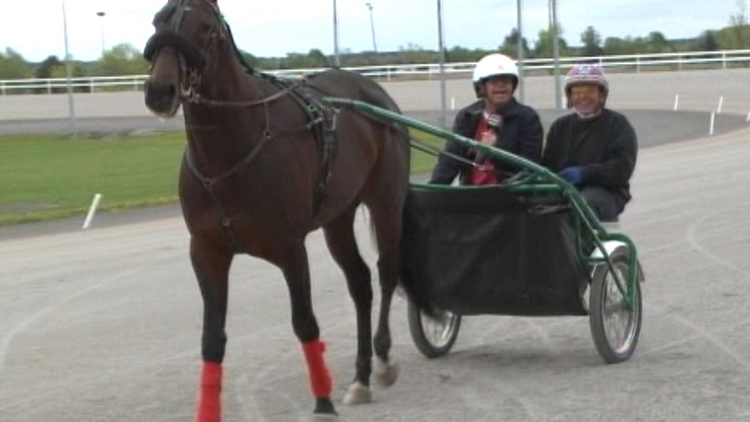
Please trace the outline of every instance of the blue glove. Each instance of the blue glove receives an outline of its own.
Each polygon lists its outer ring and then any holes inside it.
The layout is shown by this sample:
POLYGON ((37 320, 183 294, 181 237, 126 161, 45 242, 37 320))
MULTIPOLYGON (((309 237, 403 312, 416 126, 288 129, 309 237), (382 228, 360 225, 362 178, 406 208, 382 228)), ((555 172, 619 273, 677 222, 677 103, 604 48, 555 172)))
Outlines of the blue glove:
POLYGON ((568 167, 559 172, 558 174, 561 178, 574 185, 580 185, 583 181, 583 172, 581 167, 568 167))

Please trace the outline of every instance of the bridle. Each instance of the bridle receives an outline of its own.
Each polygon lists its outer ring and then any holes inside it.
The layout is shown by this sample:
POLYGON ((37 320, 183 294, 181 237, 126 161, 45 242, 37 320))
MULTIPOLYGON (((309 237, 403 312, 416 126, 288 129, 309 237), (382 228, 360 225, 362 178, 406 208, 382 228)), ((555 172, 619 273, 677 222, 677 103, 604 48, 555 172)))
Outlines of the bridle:
POLYGON ((223 19, 217 5, 209 0, 201 0, 210 6, 216 18, 216 24, 212 25, 205 45, 200 46, 180 34, 187 14, 193 11, 192 3, 196 0, 170 0, 154 17, 152 22, 157 31, 149 39, 144 50, 144 58, 152 64, 152 66, 160 50, 164 47, 172 47, 178 52, 182 77, 179 82, 180 98, 187 101, 196 96, 196 90, 201 82, 201 76, 207 65, 210 52, 219 39, 226 39, 227 33, 223 26, 223 19))
MULTIPOLYGON (((296 83, 287 83, 280 87, 279 91, 261 99, 242 101, 227 101, 205 98, 198 91, 202 78, 203 73, 208 66, 215 66, 216 62, 210 60, 212 51, 216 50, 216 44, 220 41, 230 41, 241 63, 248 73, 255 74, 254 70, 244 62, 235 45, 229 26, 225 21, 216 3, 210 0, 170 0, 154 17, 153 24, 157 29, 156 33, 149 39, 144 50, 144 58, 153 65, 160 49, 164 47, 174 48, 178 52, 182 77, 179 83, 179 96, 181 101, 213 107, 249 107, 267 104, 288 94, 297 87, 296 83), (200 1, 208 4, 211 8, 215 18, 215 22, 211 27, 207 37, 207 42, 201 46, 181 35, 181 31, 187 14, 193 11, 193 4, 200 1)), ((274 76, 259 74, 263 77, 275 80, 274 76)))
POLYGON ((259 138, 245 157, 223 173, 209 177, 203 174, 194 161, 190 146, 186 151, 185 160, 190 171, 206 188, 219 208, 223 226, 229 228, 229 220, 214 189, 217 184, 247 167, 258 154, 266 143, 283 132, 292 132, 303 129, 311 132, 321 145, 321 176, 316 189, 313 209, 316 213, 325 194, 336 149, 335 131, 337 110, 326 108, 310 94, 306 80, 286 81, 253 69, 245 63, 235 43, 229 26, 225 21, 216 3, 211 0, 170 0, 155 16, 153 22, 157 32, 148 40, 143 56, 153 65, 161 48, 170 47, 177 51, 181 67, 178 97, 183 104, 189 103, 209 107, 246 107, 262 106, 265 110, 265 118, 259 138), (217 100, 203 97, 199 91, 205 70, 210 66, 219 67, 219 42, 229 42, 237 59, 250 77, 264 79, 276 88, 275 92, 259 99, 232 101, 217 100), (308 119, 304 125, 288 128, 282 131, 272 130, 271 121, 271 103, 286 96, 302 108, 308 119), (187 37, 183 35, 186 19, 200 1, 211 6, 214 19, 206 37, 187 37))

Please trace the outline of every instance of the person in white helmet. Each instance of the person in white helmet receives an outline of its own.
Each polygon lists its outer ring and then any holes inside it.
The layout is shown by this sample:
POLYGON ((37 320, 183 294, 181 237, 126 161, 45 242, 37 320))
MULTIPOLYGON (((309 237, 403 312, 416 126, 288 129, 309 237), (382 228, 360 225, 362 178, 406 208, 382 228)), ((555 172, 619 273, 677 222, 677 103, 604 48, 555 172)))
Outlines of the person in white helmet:
MULTIPOLYGON (((519 82, 519 73, 515 62, 510 58, 501 54, 489 54, 478 61, 473 72, 473 84, 478 100, 460 110, 456 115, 453 127, 454 133, 507 151, 527 159, 535 163, 542 163, 543 128, 537 112, 530 107, 520 103, 515 99, 514 94, 519 82)), ((441 154, 431 176, 430 183, 439 184, 451 184, 458 175, 460 183, 473 185, 496 184, 521 170, 466 147, 454 141, 448 140, 445 146, 445 154, 441 154), (461 162, 452 156, 462 157, 461 162)))
POLYGON ((609 85, 603 69, 598 64, 580 64, 572 67, 566 77, 565 92, 569 107, 574 111, 554 121, 549 130, 543 160, 544 165, 575 186, 601 221, 616 221, 631 198, 629 181, 636 165, 638 145, 635 131, 625 116, 605 107, 609 91, 609 85))

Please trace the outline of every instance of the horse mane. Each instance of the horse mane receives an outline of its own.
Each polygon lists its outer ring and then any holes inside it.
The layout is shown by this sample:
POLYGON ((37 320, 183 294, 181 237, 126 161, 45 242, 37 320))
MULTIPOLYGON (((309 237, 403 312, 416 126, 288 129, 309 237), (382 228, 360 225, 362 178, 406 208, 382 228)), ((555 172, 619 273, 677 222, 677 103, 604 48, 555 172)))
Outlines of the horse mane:
POLYGON ((257 71, 248 64, 245 60, 241 52, 237 46, 230 26, 226 21, 222 19, 228 35, 233 50, 238 60, 245 71, 249 74, 254 74, 263 73, 257 71))
MULTIPOLYGON (((247 75, 251 75, 259 77, 268 81, 279 88, 282 89, 288 88, 293 82, 278 77, 269 73, 260 71, 250 66, 244 58, 236 43, 229 24, 225 20, 224 23, 234 54, 247 75)), ((313 76, 305 76, 305 80, 310 78, 313 76)))
MULTIPOLYGON (((240 64, 247 74, 259 76, 269 80, 274 83, 283 83, 281 78, 266 72, 259 71, 248 64, 244 58, 241 51, 238 47, 235 41, 230 25, 224 19, 223 23, 227 30, 227 33, 234 53, 240 64)), ((305 78, 309 78, 315 75, 306 75, 305 78)), ((329 69, 340 69, 334 66, 329 69)))

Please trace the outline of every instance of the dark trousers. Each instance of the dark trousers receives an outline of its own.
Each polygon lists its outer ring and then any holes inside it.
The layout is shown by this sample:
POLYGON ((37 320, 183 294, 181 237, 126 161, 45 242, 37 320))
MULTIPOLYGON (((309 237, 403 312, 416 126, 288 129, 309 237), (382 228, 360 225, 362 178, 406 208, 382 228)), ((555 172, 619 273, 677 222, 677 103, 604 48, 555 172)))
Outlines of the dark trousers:
POLYGON ((624 210, 625 202, 614 192, 598 186, 588 186, 581 188, 580 193, 586 201, 589 206, 594 212, 600 221, 617 221, 620 213, 624 210))

